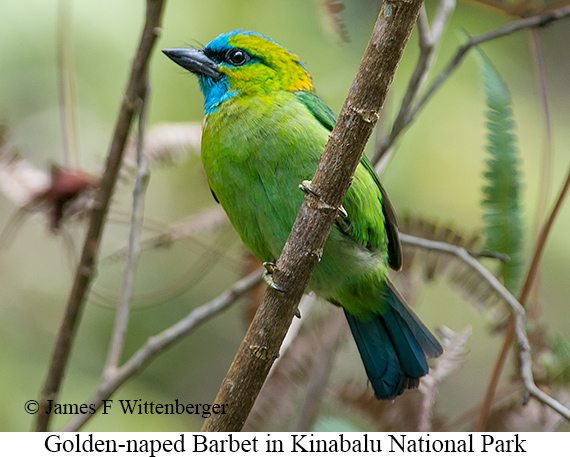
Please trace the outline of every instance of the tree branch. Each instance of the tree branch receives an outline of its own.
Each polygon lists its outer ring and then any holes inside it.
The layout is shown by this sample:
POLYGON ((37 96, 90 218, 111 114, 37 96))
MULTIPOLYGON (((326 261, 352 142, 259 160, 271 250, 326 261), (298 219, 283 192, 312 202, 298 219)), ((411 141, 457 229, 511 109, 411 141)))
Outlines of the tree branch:
POLYGON ((523 383, 530 395, 551 408, 570 421, 570 410, 565 407, 557 401, 540 390, 536 385, 533 378, 532 369, 532 360, 530 350, 530 346, 526 332, 525 323, 525 312, 524 308, 521 304, 503 285, 497 278, 484 267, 463 248, 445 243, 428 240, 405 234, 400 234, 402 243, 427 249, 440 251, 456 256, 478 273, 482 278, 486 280, 489 284, 508 306, 510 307, 514 321, 514 331, 519 347, 519 355, 521 368, 520 372, 523 383))
POLYGON ((343 329, 347 328, 346 318, 340 309, 333 309, 329 315, 328 320, 325 324, 326 328, 307 383, 307 392, 304 399, 303 404, 296 427, 296 431, 302 432, 311 430, 317 416, 324 395, 326 391, 325 387, 330 376, 332 370, 334 359, 337 354, 342 339, 343 329))
POLYGON ((279 349, 293 318, 297 306, 306 288, 313 270, 321 257, 323 247, 361 157, 363 149, 376 123, 398 64, 422 4, 421 0, 384 2, 358 71, 320 161, 311 185, 316 195, 308 194, 304 200, 288 240, 277 263, 274 279, 286 292, 282 293, 272 288, 268 289, 217 395, 215 402, 232 404, 228 414, 212 416, 205 421, 202 431, 237 431, 241 430, 274 361, 278 357, 279 349))
POLYGON ((65 165, 72 169, 76 169, 80 168, 79 151, 78 124, 76 95, 76 85, 73 70, 73 43, 72 22, 73 2, 69 0, 59 0, 57 7, 57 56, 58 78, 58 89, 60 109, 60 117, 62 133, 64 160, 65 165))
POLYGON ((152 49, 158 35, 161 16, 165 0, 147 0, 146 18, 138 49, 133 62, 131 72, 112 139, 105 169, 93 206, 80 262, 77 269, 62 323, 60 327, 49 370, 40 399, 40 406, 37 416, 36 431, 47 431, 51 415, 47 414, 48 401, 56 399, 59 392, 68 361, 73 339, 84 307, 87 293, 93 278, 103 229, 122 160, 124 149, 142 87, 152 49))
POLYGON ((444 349, 443 353, 437 360, 435 367, 431 368, 429 373, 422 381, 419 388, 423 395, 419 414, 418 431, 423 432, 428 432, 433 431, 433 415, 437 393, 440 385, 444 379, 454 374, 464 363, 468 352, 465 347, 468 339, 471 335, 471 327, 467 326, 461 332, 456 333, 445 327, 439 327, 438 332, 444 349))
POLYGON ((136 160, 137 164, 135 182, 133 193, 131 221, 129 228, 129 235, 127 253, 122 287, 116 314, 115 325, 112 336, 107 359, 103 373, 103 377, 111 376, 119 366, 129 321, 132 294, 137 263, 139 258, 141 231, 143 223, 144 197, 147 187, 149 178, 148 169, 148 162, 144 152, 144 136, 148 103, 148 76, 145 76, 145 86, 141 94, 136 151, 136 160))
POLYGON ((426 79, 435 59, 438 47, 440 43, 448 20, 455 8, 456 0, 441 0, 439 7, 435 15, 431 29, 430 28, 424 6, 420 11, 417 24, 419 39, 420 54, 413 73, 408 84, 408 87, 404 96, 396 119, 388 136, 382 139, 376 148, 374 155, 371 160, 372 164, 379 168, 383 168, 383 164, 387 163, 387 158, 393 150, 393 145, 395 140, 399 134, 405 127, 409 111, 419 92, 425 83, 426 79))
MULTIPOLYGON (((539 233, 542 222, 546 216, 549 196, 551 195, 553 168, 553 138, 551 112, 548 96, 546 69, 546 64, 543 52, 541 39, 537 29, 531 29, 529 36, 533 52, 536 84, 540 96, 543 126, 543 145, 541 153, 542 158, 540 174, 540 189, 537 198, 536 209, 536 213, 533 230, 535 234, 539 233)), ((531 321, 538 326, 539 316, 539 297, 540 287, 535 284, 531 301, 531 308, 529 313, 531 321)), ((537 278, 536 283, 540 283, 540 278, 537 278)))
MULTIPOLYGON (((519 300, 524 304, 528 299, 530 295, 534 281, 539 271, 540 262, 545 248, 547 239, 550 233, 556 218, 570 189, 570 169, 569 169, 564 183, 552 210, 549 215, 539 234, 534 252, 527 275, 525 279, 519 300)), ((503 344, 498 356, 491 379, 489 383, 477 425, 477 429, 481 432, 484 428, 491 405, 499 380, 502 370, 511 346, 513 337, 516 332, 516 326, 512 316, 505 333, 503 344)), ((529 375, 524 373, 523 367, 521 367, 521 376, 526 386, 525 376, 529 375)), ((536 397, 536 393, 527 388, 530 394, 536 397)), ((568 416, 561 414, 569 420, 568 416)))
MULTIPOLYGON (((237 282, 233 286, 211 301, 193 310, 185 317, 170 327, 151 337, 132 355, 130 359, 103 379, 95 392, 85 404, 93 404, 96 410, 100 408, 104 400, 109 399, 126 381, 139 372, 159 355, 181 340, 202 324, 208 321, 231 306, 241 297, 261 282, 263 269, 258 269, 237 282)), ((78 414, 63 427, 60 431, 78 431, 94 414, 78 414)))
MULTIPOLYGON (((490 32, 469 38, 465 44, 458 48, 454 56, 432 83, 415 105, 409 105, 405 112, 398 113, 398 122, 394 126, 388 137, 382 140, 377 148, 371 163, 376 163, 387 151, 393 144, 398 135, 403 132, 408 125, 414 120, 419 112, 436 91, 448 78, 459 65, 470 49, 486 42, 509 35, 526 28, 539 27, 545 27, 553 22, 570 16, 570 6, 567 5, 559 9, 539 15, 515 21, 514 21, 503 27, 490 32)), ((418 65, 422 63, 420 58, 418 65)))

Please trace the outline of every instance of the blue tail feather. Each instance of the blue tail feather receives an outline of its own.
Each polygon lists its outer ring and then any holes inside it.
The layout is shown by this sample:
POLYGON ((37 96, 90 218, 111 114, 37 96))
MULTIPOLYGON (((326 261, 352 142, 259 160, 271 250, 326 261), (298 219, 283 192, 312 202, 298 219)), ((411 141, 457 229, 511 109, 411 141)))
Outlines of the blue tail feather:
POLYGON ((435 358, 442 354, 443 350, 440 344, 434 336, 421 321, 415 313, 409 306, 390 281, 386 279, 385 290, 386 301, 390 304, 390 308, 406 323, 407 327, 412 334, 414 339, 416 340, 427 358, 435 358))
POLYGON ((418 386, 420 377, 428 373, 427 357, 436 357, 441 354, 442 348, 434 337, 413 312, 395 290, 391 284, 386 283, 383 299, 387 304, 382 313, 371 318, 362 320, 352 315, 345 308, 345 314, 361 356, 369 379, 374 389, 376 397, 382 399, 392 399, 401 394, 407 388, 414 388, 418 386))
POLYGON ((392 399, 401 394, 405 388, 405 376, 399 362, 398 356, 390 339, 382 319, 361 320, 352 316, 345 308, 344 311, 361 356, 368 377, 374 389, 377 398, 386 399, 392 399))

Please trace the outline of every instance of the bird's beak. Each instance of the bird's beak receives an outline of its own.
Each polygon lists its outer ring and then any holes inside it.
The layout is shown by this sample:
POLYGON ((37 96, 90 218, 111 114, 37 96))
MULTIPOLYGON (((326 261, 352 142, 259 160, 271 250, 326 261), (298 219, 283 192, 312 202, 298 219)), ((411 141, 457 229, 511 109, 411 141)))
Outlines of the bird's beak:
POLYGON ((163 49, 162 52, 173 61, 192 73, 209 77, 217 81, 222 77, 222 73, 219 72, 217 64, 205 55, 203 49, 189 48, 175 48, 171 49, 163 49))

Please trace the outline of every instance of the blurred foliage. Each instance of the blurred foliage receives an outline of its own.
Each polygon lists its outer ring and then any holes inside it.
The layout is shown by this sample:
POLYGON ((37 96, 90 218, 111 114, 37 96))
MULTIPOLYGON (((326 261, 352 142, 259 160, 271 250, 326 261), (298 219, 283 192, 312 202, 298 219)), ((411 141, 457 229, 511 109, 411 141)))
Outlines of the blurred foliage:
MULTIPOLYGON (((404 261, 402 269, 395 277, 411 303, 417 302, 424 286, 431 282, 447 280, 450 286, 459 293, 462 297, 479 311, 498 321, 509 311, 497 305, 500 301, 496 291, 482 278, 474 270, 454 256, 439 252, 424 249, 405 244, 403 245, 404 261)), ((480 230, 467 233, 450 223, 435 222, 424 217, 405 214, 399 221, 399 227, 403 233, 433 241, 445 243, 462 248, 475 255, 484 251, 484 238, 480 230)))
MULTIPOLYGON (((411 213, 464 233, 481 232, 480 189, 483 183, 485 131, 482 123, 485 106, 476 60, 468 57, 430 102, 401 139, 383 180, 398 214, 411 213)), ((59 235, 51 232, 44 212, 27 214, 0 252, 0 388, 3 392, 0 431, 30 430, 33 417, 24 412, 25 401, 38 398, 71 282, 71 263, 84 236, 82 221, 64 223, 59 235)), ((169 0, 158 48, 205 44, 220 33, 242 27, 266 34, 300 55, 312 73, 318 94, 338 112, 358 65, 381 3, 376 0, 353 0, 340 9, 337 1, 273 0, 169 0)), ((47 174, 51 163, 64 164, 57 77, 57 0, 1 1, 0 6, 0 124, 8 126, 7 149, 19 153, 30 166, 47 174)), ((78 145, 82 168, 95 176, 101 171, 144 13, 144 2, 137 0, 71 2, 74 81, 78 106, 78 145)), ((231 228, 223 223, 214 228, 144 249, 136 282, 135 299, 126 346, 127 357, 147 339, 229 287, 247 267, 243 249, 231 228)), ((246 328, 251 308, 245 299, 165 353, 117 392, 114 398, 142 399, 157 402, 211 403, 246 328)), ((469 429, 473 416, 461 416, 476 407, 484 393, 501 336, 489 331, 490 319, 474 310, 437 278, 416 291, 412 299, 427 327, 445 326, 457 330, 471 324, 472 335, 466 344, 469 353, 461 370, 440 384, 434 414, 434 428, 469 429)), ((127 178, 119 188, 105 232, 101 264, 93 291, 103 293, 105 300, 91 300, 84 314, 60 400, 69 403, 84 403, 99 382, 114 318, 114 304, 122 276, 121 250, 125 248, 131 189, 127 178)), ((348 338, 340 346, 313 430, 340 430, 413 429, 421 391, 408 392, 394 403, 373 401, 355 348, 348 338)), ((525 193, 521 203, 524 227, 534 226, 539 185, 543 128, 539 114, 541 106, 527 30, 489 43, 482 47, 512 91, 512 112, 517 121, 525 193)), ((567 378, 568 358, 561 342, 569 339, 570 320, 565 305, 570 294, 570 247, 567 234, 570 227, 570 210, 566 205, 555 225, 545 253, 538 297, 541 325, 548 330, 540 340, 547 380, 567 378), (554 333, 563 338, 552 343, 554 333)), ((171 233, 179 222, 214 206, 197 156, 190 154, 173 166, 153 167, 145 207, 144 240, 171 233)), ((570 57, 565 20, 539 31, 546 64, 554 146, 552 186, 556 191, 570 160, 570 114, 568 104, 570 57)), ((149 126, 202 120, 202 98, 195 80, 156 51, 150 67, 151 91, 149 126)), ((473 36, 508 24, 510 15, 496 14, 500 8, 460 2, 447 28, 433 72, 441 70, 463 40, 463 30, 473 36)), ((192 416, 126 416, 115 412, 107 416, 97 415, 84 430, 198 430, 203 419, 192 416)), ((532 400, 528 409, 521 408, 518 387, 505 375, 493 426, 515 429, 538 429, 548 422, 534 413, 544 410, 532 400)), ((414 31, 381 117, 380 130, 390 126, 418 56, 417 35, 414 31)), ((301 342, 315 355, 321 329, 329 306, 317 302, 313 328, 301 342)), ((5 227, 18 205, 0 194, 0 229, 5 227)), ((304 390, 296 391, 290 407, 302 408, 304 390)), ((291 376, 305 383, 307 371, 292 369, 291 376)), ((522 250, 526 259, 533 246, 531 232, 522 250)), ((428 17, 432 17, 437 2, 427 2, 428 17)), ((54 426, 64 425, 67 417, 57 417, 54 426)))
POLYGON ((483 219, 485 223, 486 247, 488 251, 506 254, 510 260, 501 263, 501 276, 508 290, 516 294, 521 277, 523 236, 521 199, 522 177, 519 170, 520 162, 517 141, 509 91, 492 64, 483 53, 479 52, 481 63, 487 106, 486 117, 487 137, 488 143, 486 147, 489 157, 486 161, 487 168, 484 173, 486 180, 483 190, 484 199, 482 205, 484 210, 483 219))

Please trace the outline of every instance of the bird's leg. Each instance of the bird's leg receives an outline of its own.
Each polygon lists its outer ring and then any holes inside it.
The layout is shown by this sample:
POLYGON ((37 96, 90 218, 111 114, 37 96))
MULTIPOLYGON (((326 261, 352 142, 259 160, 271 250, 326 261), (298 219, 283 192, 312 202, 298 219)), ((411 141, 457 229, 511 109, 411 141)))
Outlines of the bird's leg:
MULTIPOLYGON (((348 214, 341 204, 337 209, 338 213, 336 217, 336 221, 340 227, 344 232, 348 232, 350 225, 347 221, 348 217, 348 214)), ((310 180, 304 180, 298 187, 306 194, 311 194, 316 197, 320 199, 320 196, 311 188, 311 184, 312 184, 310 180)))
MULTIPOLYGON (((275 269, 275 263, 271 262, 264 262, 263 265, 266 271, 264 272, 263 277, 264 281, 272 288, 280 292, 286 292, 276 284, 273 279, 273 273, 275 269)), ((300 310, 297 308, 295 312, 295 316, 300 319, 301 315, 300 310)))
POLYGON ((273 274, 275 267, 275 263, 271 262, 264 262, 263 265, 266 271, 263 274, 263 278, 266 283, 272 288, 280 292, 286 292, 276 284, 273 279, 273 274))

